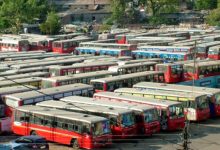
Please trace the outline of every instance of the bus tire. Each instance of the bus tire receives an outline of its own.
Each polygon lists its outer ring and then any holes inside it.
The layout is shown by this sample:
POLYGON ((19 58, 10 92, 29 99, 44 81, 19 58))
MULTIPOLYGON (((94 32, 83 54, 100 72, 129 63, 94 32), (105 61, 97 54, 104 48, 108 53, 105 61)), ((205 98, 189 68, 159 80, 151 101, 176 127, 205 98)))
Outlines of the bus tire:
POLYGON ((35 132, 34 130, 30 132, 30 135, 37 135, 36 130, 35 132))
POLYGON ((167 130, 168 126, 167 127, 167 123, 163 123, 161 127, 163 131, 164 130, 167 130))
POLYGON ((71 145, 74 150, 79 150, 80 148, 79 149, 79 144, 77 139, 72 139, 71 141, 71 145))

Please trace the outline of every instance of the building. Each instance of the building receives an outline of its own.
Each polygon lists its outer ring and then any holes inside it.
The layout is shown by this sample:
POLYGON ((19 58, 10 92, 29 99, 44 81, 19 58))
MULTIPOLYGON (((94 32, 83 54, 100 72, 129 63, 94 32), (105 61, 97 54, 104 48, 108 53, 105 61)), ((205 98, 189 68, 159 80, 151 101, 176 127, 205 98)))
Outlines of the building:
POLYGON ((57 7, 59 11, 59 13, 58 13, 61 18, 61 22, 64 24, 68 24, 76 21, 89 22, 91 22, 95 20, 96 22, 100 22, 105 18, 109 17, 111 15, 110 4, 110 0, 51 0, 57 7))

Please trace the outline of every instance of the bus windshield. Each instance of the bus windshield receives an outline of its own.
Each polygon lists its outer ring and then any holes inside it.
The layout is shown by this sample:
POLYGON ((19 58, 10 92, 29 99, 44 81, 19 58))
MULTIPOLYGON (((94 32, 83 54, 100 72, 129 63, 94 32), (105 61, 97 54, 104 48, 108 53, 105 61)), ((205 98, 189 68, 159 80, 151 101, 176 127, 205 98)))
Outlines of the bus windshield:
POLYGON ((157 121, 159 119, 158 116, 158 112, 156 110, 152 109, 153 110, 149 110, 145 112, 144 113, 144 121, 147 123, 154 122, 152 121, 157 121))
POLYGON ((179 118, 184 116, 184 111, 182 106, 180 105, 174 105, 169 107, 170 114, 170 118, 172 119, 179 118))
POLYGON ((202 96, 196 99, 197 108, 202 109, 208 108, 209 106, 208 107, 208 102, 206 96, 202 96))
POLYGON ((104 90, 103 87, 103 83, 100 83, 97 82, 93 83, 94 88, 98 90, 104 90))
POLYGON ((49 88, 53 87, 53 86, 52 82, 45 80, 43 80, 42 83, 42 87, 40 88, 49 88))
POLYGON ((133 113, 125 113, 127 114, 123 114, 122 117, 121 124, 125 126, 125 127, 134 125, 135 123, 135 118, 133 113))
POLYGON ((110 133, 110 126, 109 121, 104 121, 100 122, 97 122, 93 124, 92 125, 93 129, 92 127, 93 135, 97 136, 110 133))

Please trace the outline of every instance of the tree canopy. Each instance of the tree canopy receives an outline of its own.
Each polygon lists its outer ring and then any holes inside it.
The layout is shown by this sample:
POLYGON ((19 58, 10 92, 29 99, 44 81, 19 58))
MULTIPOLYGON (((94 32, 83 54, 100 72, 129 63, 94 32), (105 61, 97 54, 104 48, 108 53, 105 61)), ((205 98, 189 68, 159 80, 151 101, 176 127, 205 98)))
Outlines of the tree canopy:
POLYGON ((212 10, 206 18, 206 20, 205 20, 207 24, 214 26, 220 26, 220 8, 212 10))
POLYGON ((13 33, 18 33, 21 29, 23 23, 34 23, 34 21, 36 18, 40 19, 44 19, 44 17, 47 11, 51 9, 50 8, 47 0, 3 0, 2 3, 2 5, 0 7, 0 29, 3 29, 10 28, 13 33))
POLYGON ((213 9, 217 8, 217 4, 218 2, 217 1, 219 0, 195 0, 195 5, 196 9, 200 10, 204 10, 213 9))

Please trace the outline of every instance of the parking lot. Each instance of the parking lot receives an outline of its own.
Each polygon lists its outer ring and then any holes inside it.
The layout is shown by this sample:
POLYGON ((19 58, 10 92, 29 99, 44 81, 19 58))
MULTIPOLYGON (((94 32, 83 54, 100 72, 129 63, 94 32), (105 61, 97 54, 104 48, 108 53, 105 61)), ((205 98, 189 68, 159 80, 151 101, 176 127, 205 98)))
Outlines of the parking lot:
MULTIPOLYGON (((181 137, 182 133, 180 132, 176 132, 172 133, 162 133, 155 135, 151 137, 141 137, 134 139, 127 140, 114 142, 112 146, 107 148, 103 148, 102 150, 175 150, 180 149, 182 148, 181 141, 182 141, 181 137)), ((194 123, 190 124, 190 130, 189 128, 190 138, 190 145, 189 145, 191 150, 215 150, 219 149, 220 145, 220 118, 218 119, 211 119, 205 122, 199 123, 194 123)), ((72 148, 67 146, 54 143, 50 143, 50 149, 53 150, 71 150, 72 148)), ((0 143, 6 143, 18 137, 14 135, 6 135, 4 136, 0 136, 0 143)))

